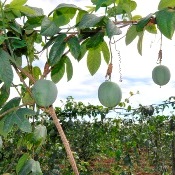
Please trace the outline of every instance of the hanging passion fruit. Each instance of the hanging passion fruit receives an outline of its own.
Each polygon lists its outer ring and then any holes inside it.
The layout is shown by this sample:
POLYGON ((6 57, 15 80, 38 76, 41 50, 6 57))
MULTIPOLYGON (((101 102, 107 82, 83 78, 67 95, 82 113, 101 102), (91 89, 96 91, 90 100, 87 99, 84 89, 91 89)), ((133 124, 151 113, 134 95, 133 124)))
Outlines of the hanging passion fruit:
POLYGON ((32 91, 32 95, 37 105, 44 107, 47 107, 53 104, 55 101, 57 97, 57 93, 58 93, 56 85, 52 82, 53 81, 47 80, 42 79, 37 81, 36 81, 34 85, 33 86, 32 91))
POLYGON ((116 83, 110 81, 106 81, 104 82, 99 86, 98 93, 98 97, 101 104, 106 107, 114 107, 118 105, 121 100, 122 96, 122 92, 120 88, 116 83))
POLYGON ((171 70, 167 69, 169 68, 163 65, 159 65, 155 67, 152 72, 152 78, 155 84, 156 83, 158 85, 162 86, 167 84, 169 81, 171 76, 170 71, 171 70))

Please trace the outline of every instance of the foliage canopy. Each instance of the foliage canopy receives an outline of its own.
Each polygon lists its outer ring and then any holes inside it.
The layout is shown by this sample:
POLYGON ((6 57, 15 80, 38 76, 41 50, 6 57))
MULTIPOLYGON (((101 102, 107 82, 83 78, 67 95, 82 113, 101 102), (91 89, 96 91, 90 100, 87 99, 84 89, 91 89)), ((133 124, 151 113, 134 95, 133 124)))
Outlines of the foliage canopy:
MULTIPOLYGON (((87 66, 91 75, 94 75, 98 70, 101 64, 102 60, 108 64, 112 62, 110 46, 108 43, 112 38, 123 33, 122 28, 128 27, 125 38, 126 45, 128 45, 138 38, 137 47, 138 51, 142 56, 142 43, 145 31, 147 31, 152 34, 160 33, 169 39, 172 39, 175 28, 175 4, 174 0, 160 0, 157 11, 149 14, 145 17, 139 16, 133 16, 132 13, 137 7, 137 3, 132 0, 91 0, 93 6, 90 6, 88 10, 83 9, 73 4, 68 4, 64 3, 60 4, 51 11, 48 16, 44 14, 43 9, 36 7, 31 7, 27 5, 27 0, 13 0, 9 3, 0 1, 0 95, 0 136, 0 144, 3 139, 7 139, 11 133, 18 129, 39 145, 44 143, 40 141, 45 139, 46 128, 42 125, 36 126, 38 119, 42 119, 42 116, 46 114, 51 117, 60 135, 64 145, 71 165, 75 174, 79 174, 76 164, 65 135, 60 124, 55 110, 52 105, 46 108, 36 105, 31 92, 33 84, 40 79, 51 79, 54 83, 58 83, 66 72, 68 82, 73 77, 73 68, 72 59, 79 61, 83 59, 87 59, 87 66), (35 60, 45 61, 44 67, 35 66, 35 60), (15 89, 19 95, 10 99, 9 98, 12 92, 11 89, 15 89), (100 9, 105 9, 104 14, 100 16, 98 13, 100 9), (39 56, 42 51, 45 55, 45 60, 39 56), (15 76, 19 77, 21 83, 16 83, 15 76), (43 133, 40 137, 37 135, 43 133)), ((27 174, 31 173, 36 174, 43 174, 39 162, 35 160, 32 153, 24 153, 19 160, 15 170, 17 174, 27 174)))

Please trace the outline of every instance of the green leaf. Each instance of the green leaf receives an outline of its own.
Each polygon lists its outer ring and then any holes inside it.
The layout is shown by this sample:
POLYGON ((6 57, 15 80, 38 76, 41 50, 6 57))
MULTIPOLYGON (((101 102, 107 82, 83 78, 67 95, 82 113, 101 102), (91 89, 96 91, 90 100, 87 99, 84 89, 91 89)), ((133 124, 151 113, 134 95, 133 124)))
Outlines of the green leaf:
POLYGON ((32 74, 35 79, 38 80, 41 74, 42 74, 40 68, 37 66, 36 66, 32 68, 32 74))
POLYGON ((125 12, 126 13, 128 14, 129 19, 132 19, 132 15, 131 12, 136 9, 137 5, 138 4, 134 1, 129 0, 127 1, 124 3, 125 2, 121 3, 123 2, 120 3, 122 7, 122 8, 125 12))
POLYGON ((46 42, 42 50, 43 51, 53 44, 57 38, 58 37, 51 37, 48 42, 46 42))
POLYGON ((28 7, 33 10, 33 13, 31 14, 27 14, 28 17, 33 17, 31 18, 36 17, 43 17, 44 16, 44 12, 42 8, 33 7, 27 6, 28 7))
POLYGON ((144 32, 140 32, 139 37, 138 43, 137 44, 137 48, 140 55, 142 55, 142 48, 143 40, 144 32))
POLYGON ((13 80, 13 73, 11 65, 9 60, 11 60, 11 56, 6 52, 4 50, 0 49, 0 80, 4 82, 7 87, 10 87, 13 80))
POLYGON ((42 173, 39 162, 32 159, 28 160, 26 162, 19 173, 19 175, 24 175, 25 174, 26 175, 30 173, 31 171, 33 175, 42 175, 42 173))
POLYGON ((66 56, 65 62, 66 66, 67 80, 67 81, 71 80, 71 79, 73 75, 73 67, 71 62, 69 58, 66 56))
POLYGON ((51 71, 51 78, 54 83, 58 83, 62 78, 64 76, 65 70, 65 66, 64 62, 65 64, 65 59, 64 58, 66 57, 62 57, 60 61, 55 65, 54 66, 51 71))
POLYGON ((55 42, 51 48, 49 54, 49 64, 52 66, 58 63, 60 60, 64 52, 66 46, 65 37, 66 39, 66 34, 62 34, 58 35, 56 40, 55 41, 55 42))
POLYGON ((63 3, 59 4, 52 12, 50 12, 48 16, 50 16, 54 11, 58 11, 62 9, 68 9, 72 8, 75 9, 82 10, 82 9, 73 4, 68 4, 63 3))
POLYGON ((104 39, 103 40, 104 36, 104 32, 102 31, 98 31, 100 32, 97 32, 94 36, 90 37, 86 44, 87 49, 88 48, 92 48, 96 47, 101 43, 102 43, 104 39))
POLYGON ((159 2, 158 9, 159 10, 161 10, 168 7, 173 7, 171 8, 175 7, 175 1, 173 0, 162 0, 159 2))
POLYGON ((152 13, 148 15, 140 20, 137 24, 137 29, 136 27, 137 31, 138 32, 143 31, 144 27, 147 25, 151 18, 152 18, 153 14, 152 13))
POLYGON ((156 14, 156 19, 157 25, 161 33, 166 37, 170 39, 172 39, 173 33, 174 35, 175 25, 175 10, 171 9, 163 9, 165 10, 158 11, 156 14))
POLYGON ((22 155, 18 161, 16 168, 16 173, 18 174, 21 170, 27 161, 30 157, 28 153, 26 153, 22 155))
POLYGON ((32 17, 28 18, 28 19, 24 25, 24 27, 26 30, 30 30, 36 28, 36 27, 40 27, 42 23, 44 16, 39 16, 37 17, 32 17))
POLYGON ((10 92, 10 88, 9 87, 7 88, 4 84, 0 89, 0 108, 3 106, 1 105, 5 105, 4 104, 7 100, 9 98, 10 92))
POLYGON ((14 21, 15 22, 11 22, 9 25, 10 28, 13 29, 13 30, 21 35, 22 33, 21 26, 19 24, 14 21))
POLYGON ((78 58, 78 62, 79 61, 83 58, 87 51, 87 49, 86 44, 89 39, 85 39, 87 40, 84 40, 80 46, 80 54, 78 58))
POLYGON ((27 46, 25 40, 23 40, 13 39, 11 42, 12 47, 14 50, 18 48, 23 48, 27 46))
POLYGON ((68 46, 72 55, 75 59, 79 59, 78 58, 80 54, 80 46, 78 38, 75 36, 71 37, 67 40, 67 42, 68 46))
POLYGON ((14 6, 10 6, 11 10, 12 9, 18 10, 26 15, 34 15, 35 11, 31 8, 28 6, 24 6, 16 5, 14 6))
POLYGON ((41 35, 46 36, 52 36, 59 32, 60 30, 56 24, 55 23, 55 22, 50 20, 49 18, 45 17, 42 22, 41 27, 41 35))
POLYGON ((0 35, 0 45, 4 43, 4 41, 8 38, 2 35, 0 35))
POLYGON ((76 19, 76 24, 78 24, 82 19, 85 14, 87 14, 87 11, 82 10, 78 12, 76 19))
POLYGON ((106 27, 106 31, 109 38, 110 38, 114 35, 119 35, 123 32, 114 24, 115 23, 110 20, 108 20, 106 27))
POLYGON ((22 98, 16 97, 12 99, 5 104, 2 108, 0 112, 0 114, 1 114, 12 108, 19 106, 21 99, 22 98))
POLYGON ((24 104, 28 104, 32 105, 36 102, 35 101, 29 92, 25 92, 25 93, 22 98, 23 105, 24 104))
POLYGON ((103 4, 109 0, 98 0, 96 4, 96 6, 95 10, 97 11, 102 5, 103 4))
POLYGON ((113 3, 118 2, 115 0, 91 0, 91 1, 95 6, 96 4, 96 11, 101 7, 106 7, 112 4, 113 3))
POLYGON ((34 130, 34 138, 36 141, 40 141, 44 142, 47 136, 47 130, 46 126, 40 124, 36 126, 34 130))
POLYGON ((8 5, 13 8, 15 6, 19 7, 24 5, 27 1, 28 0, 14 0, 8 5))
POLYGON ((85 14, 82 19, 78 25, 79 28, 81 29, 90 28, 88 27, 93 27, 100 22, 101 22, 104 17, 103 16, 99 17, 95 16, 97 15, 91 14, 85 14))
POLYGON ((104 40, 100 45, 103 56, 106 63, 108 64, 110 60, 110 52, 107 44, 104 40))
POLYGON ((58 27, 68 24, 73 17, 75 16, 76 12, 77 9, 75 8, 67 8, 69 7, 65 8, 58 9, 54 12, 53 16, 53 20, 56 24, 58 27))
POLYGON ((128 45, 137 37, 138 33, 136 29, 136 25, 132 25, 127 31, 125 41, 126 45, 128 45))
POLYGON ((35 112, 33 110, 26 108, 21 108, 16 111, 5 116, 4 126, 3 130, 7 133, 9 133, 11 130, 14 124, 16 124, 22 131, 27 132, 32 132, 32 127, 30 122, 29 121, 26 117, 27 116, 35 115, 35 112))
POLYGON ((87 66, 89 71, 91 75, 94 75, 97 71, 99 68, 101 64, 101 54, 99 48, 90 48, 88 52, 87 59, 87 66))

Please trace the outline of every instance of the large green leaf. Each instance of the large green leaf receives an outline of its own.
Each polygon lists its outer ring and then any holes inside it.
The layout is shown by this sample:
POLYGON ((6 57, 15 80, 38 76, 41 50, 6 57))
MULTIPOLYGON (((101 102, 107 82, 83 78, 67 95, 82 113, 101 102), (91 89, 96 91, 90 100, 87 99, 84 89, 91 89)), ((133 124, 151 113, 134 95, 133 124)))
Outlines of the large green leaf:
POLYGON ((120 0, 118 4, 119 5, 117 5, 113 7, 109 8, 107 12, 109 17, 116 17, 116 15, 122 15, 126 14, 129 19, 133 18, 132 17, 132 16, 131 12, 136 9, 137 5, 138 4, 134 1, 128 0, 120 0))
POLYGON ((19 175, 26 175, 32 172, 32 175, 42 175, 42 173, 39 162, 32 159, 28 160, 27 160, 22 168, 19 173, 19 175))
POLYGON ((126 35, 125 40, 126 45, 128 45, 137 37, 138 33, 136 29, 136 25, 132 25, 127 31, 126 35))
POLYGON ((104 40, 100 45, 101 51, 103 55, 105 62, 108 64, 110 60, 110 52, 107 44, 104 40))
POLYGON ((35 17, 31 17, 29 18, 28 19, 24 25, 24 28, 28 30, 35 29, 33 28, 40 27, 42 22, 42 21, 44 17, 45 16, 39 16, 35 17))
POLYGON ((71 60, 70 61, 69 57, 66 56, 65 60, 66 68, 67 77, 67 81, 71 80, 71 79, 73 75, 73 66, 71 60))
POLYGON ((44 16, 44 12, 42 8, 33 7, 27 6, 30 7, 33 11, 33 13, 31 14, 27 14, 28 17, 33 17, 31 18, 37 17, 41 17, 42 16, 43 17, 44 16))
POLYGON ((144 27, 147 25, 151 18, 152 18, 153 14, 152 13, 148 15, 140 20, 137 24, 137 29, 136 27, 137 31, 138 32, 143 31, 144 27))
POLYGON ((92 14, 85 14, 82 19, 78 25, 79 28, 81 29, 90 28, 88 27, 93 27, 101 21, 104 17, 103 16, 97 17, 96 15, 92 14))
POLYGON ((90 48, 88 52, 87 59, 87 66, 89 71, 91 75, 94 75, 97 71, 99 68, 101 64, 101 56, 100 49, 98 48, 90 48))
POLYGON ((24 5, 27 1, 28 0, 14 0, 8 5, 13 8, 16 6, 19 7, 24 5))
POLYGON ((41 35, 46 36, 52 36, 59 32, 60 30, 56 24, 55 23, 55 22, 50 20, 49 18, 45 17, 42 22, 41 27, 41 35))
POLYGON ((175 7, 175 1, 173 0, 162 0, 159 2, 158 9, 159 10, 161 10, 168 7, 175 7))
POLYGON ((104 39, 103 40, 104 36, 104 32, 102 31, 97 32, 93 37, 92 35, 91 39, 90 37, 86 44, 87 49, 88 48, 91 48, 98 47, 98 45, 102 43, 104 39))
POLYGON ((120 3, 119 6, 121 3, 122 8, 128 16, 130 20, 132 17, 132 16, 131 12, 136 9, 137 5, 138 4, 134 1, 129 0, 125 0, 125 1, 120 3))
POLYGON ((80 46, 78 38, 75 36, 71 37, 67 40, 67 42, 68 46, 72 55, 75 59, 79 59, 78 58, 80 54, 80 46))
POLYGON ((18 161, 16 168, 16 173, 19 174, 19 173, 27 161, 30 157, 31 156, 27 153, 26 153, 22 155, 18 161))
POLYGON ((156 14, 156 19, 157 25, 161 33, 165 36, 170 39, 172 39, 173 33, 174 35, 175 25, 175 10, 166 8, 167 9, 164 9, 160 11, 159 10, 156 14))
POLYGON ((10 89, 8 86, 8 89, 5 85, 5 83, 0 89, 0 109, 3 104, 4 106, 4 104, 7 100, 9 97, 10 93, 10 89))
POLYGON ((18 109, 18 110, 11 113, 5 116, 4 125, 4 126, 3 130, 7 133, 9 133, 11 130, 14 124, 16 124, 22 131, 27 132, 32 132, 32 128, 31 124, 27 118, 25 117, 28 116, 35 115, 35 112, 33 110, 26 108, 22 108, 18 109))
POLYGON ((20 34, 22 34, 21 26, 16 22, 14 21, 10 23, 9 22, 9 27, 16 32, 20 34))
POLYGON ((24 4, 28 1, 26 0, 13 0, 7 7, 8 9, 12 9, 19 10, 21 12, 27 14, 25 15, 30 14, 28 15, 32 14, 35 14, 35 12, 32 8, 28 6, 24 6, 24 4))
POLYGON ((13 80, 13 73, 11 65, 9 60, 11 60, 11 56, 6 52, 4 50, 0 49, 0 80, 4 82, 7 87, 10 87, 13 80))
POLYGON ((60 60, 64 52, 66 46, 65 37, 66 39, 66 34, 62 34, 58 35, 56 40, 55 41, 55 42, 51 48, 49 54, 49 64, 52 66, 58 63, 60 60))
POLYGON ((80 10, 82 9, 76 6, 77 5, 71 4, 62 3, 58 5, 54 10, 49 13, 49 17, 54 11, 59 11, 63 9, 70 9, 71 8, 80 10))
POLYGON ((14 98, 13 98, 4 105, 1 110, 0 113, 1 114, 7 111, 12 108, 19 106, 21 99, 22 98, 16 97, 14 98))
POLYGON ((75 16, 76 12, 77 9, 75 8, 63 7, 65 8, 60 8, 56 10, 55 11, 53 15, 53 20, 56 24, 58 26, 62 26, 68 24, 73 17, 75 16))
POLYGON ((119 28, 114 24, 115 23, 110 20, 108 20, 106 27, 106 31, 109 38, 110 38, 114 35, 119 35, 123 32, 119 29, 121 28, 119 28))
POLYGON ((54 83, 58 83, 62 78, 64 76, 65 70, 65 60, 66 56, 64 57, 62 57, 60 61, 55 65, 54 66, 51 71, 51 78, 54 83))
POLYGON ((36 126, 34 130, 34 137, 35 141, 41 141, 43 143, 45 140, 47 136, 47 130, 46 126, 40 124, 36 126))

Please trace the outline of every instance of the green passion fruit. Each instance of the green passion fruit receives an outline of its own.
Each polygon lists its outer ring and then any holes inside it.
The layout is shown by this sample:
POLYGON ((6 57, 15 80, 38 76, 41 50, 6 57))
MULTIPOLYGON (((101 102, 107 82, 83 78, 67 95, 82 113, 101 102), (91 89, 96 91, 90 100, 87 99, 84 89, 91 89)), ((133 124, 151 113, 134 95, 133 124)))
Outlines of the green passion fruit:
POLYGON ((156 83, 158 85, 162 86, 167 84, 169 81, 171 76, 170 71, 171 70, 167 69, 169 68, 163 65, 159 65, 155 67, 152 72, 152 78, 155 84, 156 83))
POLYGON ((32 95, 37 105, 44 107, 48 107, 54 103, 57 97, 57 92, 58 94, 57 88, 54 82, 53 82, 49 80, 46 80, 42 79, 37 81, 36 81, 33 86, 32 89, 32 95))
POLYGON ((122 97, 122 93, 121 89, 118 85, 118 84, 115 83, 110 81, 106 81, 104 82, 99 86, 98 93, 98 97, 101 104, 106 107, 113 107, 117 106, 120 102, 122 97))

